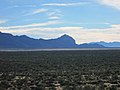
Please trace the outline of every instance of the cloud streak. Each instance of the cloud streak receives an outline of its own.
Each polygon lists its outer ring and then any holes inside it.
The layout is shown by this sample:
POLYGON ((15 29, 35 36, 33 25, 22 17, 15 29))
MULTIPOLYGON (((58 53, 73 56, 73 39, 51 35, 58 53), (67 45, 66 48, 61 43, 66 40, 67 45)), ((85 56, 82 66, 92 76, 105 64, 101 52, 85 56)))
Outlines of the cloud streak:
POLYGON ((48 18, 53 20, 57 19, 60 19, 60 17, 58 16, 52 16, 48 18))
POLYGON ((43 13, 48 11, 48 9, 38 9, 33 11, 32 11, 26 14, 26 16, 31 15, 33 15, 43 13))
POLYGON ((7 20, 0 20, 0 24, 3 24, 7 22, 7 20))
POLYGON ((12 26, 4 27, 0 27, 0 29, 21 29, 28 28, 37 27, 41 27, 45 26, 54 25, 62 23, 62 22, 56 20, 54 21, 50 21, 42 23, 35 23, 23 25, 17 26, 12 26))
POLYGON ((33 8, 38 6, 34 5, 14 5, 10 7, 13 8, 22 8, 20 7, 29 8, 33 8))
POLYGON ((49 12, 47 12, 48 19, 52 20, 56 20, 60 19, 63 15, 62 15, 60 10, 56 9, 54 10, 53 10, 49 12))
POLYGON ((113 7, 119 10, 120 10, 120 0, 101 0, 98 2, 100 2, 105 5, 113 7))
POLYGON ((44 6, 65 6, 63 7, 72 6, 78 6, 88 4, 87 2, 79 2, 75 3, 53 3, 41 4, 44 6))

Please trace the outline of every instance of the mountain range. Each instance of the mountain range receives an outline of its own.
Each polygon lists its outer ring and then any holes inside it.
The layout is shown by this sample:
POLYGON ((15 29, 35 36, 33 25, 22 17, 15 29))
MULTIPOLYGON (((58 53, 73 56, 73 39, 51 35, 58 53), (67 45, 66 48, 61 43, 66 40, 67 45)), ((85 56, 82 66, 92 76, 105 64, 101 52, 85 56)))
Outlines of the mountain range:
POLYGON ((117 47, 115 48, 120 47, 120 42, 107 42, 102 41, 98 42, 93 42, 89 44, 95 44, 96 43, 102 45, 106 47, 117 47))
POLYGON ((32 49, 32 48, 34 49, 38 49, 53 48, 98 48, 113 47, 120 47, 120 42, 113 42, 109 43, 105 42, 96 42, 88 43, 80 44, 76 44, 74 39, 70 36, 65 34, 60 37, 53 39, 47 39, 49 40, 41 39, 37 39, 31 38, 25 35, 17 36, 15 36, 9 33, 4 33, 0 32, 0 48, 8 48, 6 49, 11 48, 17 48, 15 49, 19 48, 32 49))

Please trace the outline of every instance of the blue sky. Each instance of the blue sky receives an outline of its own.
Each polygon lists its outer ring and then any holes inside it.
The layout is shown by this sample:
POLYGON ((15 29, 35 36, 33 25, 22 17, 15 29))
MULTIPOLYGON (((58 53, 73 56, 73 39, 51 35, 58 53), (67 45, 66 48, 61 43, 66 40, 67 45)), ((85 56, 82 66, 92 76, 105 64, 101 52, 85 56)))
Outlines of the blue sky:
POLYGON ((15 35, 22 35, 24 34, 34 38, 46 38, 44 39, 54 38, 58 37, 64 34, 66 34, 70 35, 75 39, 77 43, 82 43, 98 41, 105 41, 109 42, 116 41, 120 41, 120 1, 118 0, 0 0, 0 31, 14 34, 15 35))

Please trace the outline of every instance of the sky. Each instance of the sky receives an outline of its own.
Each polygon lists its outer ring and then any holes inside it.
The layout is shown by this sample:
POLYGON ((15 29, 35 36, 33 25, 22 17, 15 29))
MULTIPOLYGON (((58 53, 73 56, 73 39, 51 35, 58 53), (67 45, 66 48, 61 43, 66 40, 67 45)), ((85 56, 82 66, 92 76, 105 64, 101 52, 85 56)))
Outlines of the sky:
POLYGON ((106 41, 107 42, 120 41, 120 0, 0 0, 0 30, 1 32, 10 33, 14 35, 26 35, 30 37, 38 39, 41 38, 48 39, 55 38, 59 37, 64 34, 67 34, 71 36, 75 39, 78 44, 90 42, 106 41))

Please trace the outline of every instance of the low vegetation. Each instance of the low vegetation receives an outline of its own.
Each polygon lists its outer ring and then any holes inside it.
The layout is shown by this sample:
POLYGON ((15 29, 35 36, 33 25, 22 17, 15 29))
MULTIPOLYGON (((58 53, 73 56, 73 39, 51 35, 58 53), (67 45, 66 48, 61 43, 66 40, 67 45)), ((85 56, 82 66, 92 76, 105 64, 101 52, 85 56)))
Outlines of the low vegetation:
POLYGON ((0 90, 120 90, 120 50, 82 50, 80 51, 44 51, 38 52, 40 51, 18 52, 0 52, 0 90))

